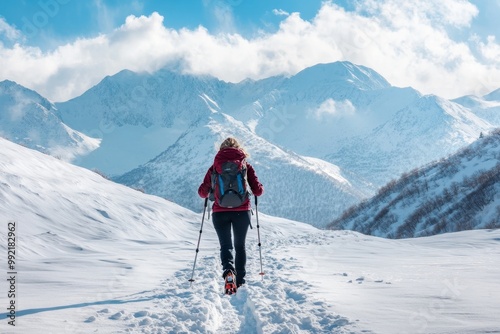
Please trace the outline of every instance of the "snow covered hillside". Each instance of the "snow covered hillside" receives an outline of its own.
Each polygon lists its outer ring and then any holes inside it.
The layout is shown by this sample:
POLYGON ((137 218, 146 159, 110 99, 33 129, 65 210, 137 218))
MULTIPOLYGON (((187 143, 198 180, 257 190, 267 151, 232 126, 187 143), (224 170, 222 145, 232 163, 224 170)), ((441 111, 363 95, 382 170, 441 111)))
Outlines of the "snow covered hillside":
MULTIPOLYGON (((261 282, 256 231, 250 230, 247 244, 249 257, 247 285, 234 296, 223 296, 218 259, 218 244, 211 222, 205 221, 193 288, 188 286, 202 217, 171 202, 113 183, 88 170, 74 166, 0 138, 0 219, 4 228, 0 233, 0 252, 7 256, 7 224, 15 221, 17 278, 15 303, 16 307, 15 327, 9 325, 6 310, 0 313, 0 332, 5 333, 221 333, 432 333, 444 334, 497 333, 500 292, 498 280, 500 273, 500 231, 479 230, 406 240, 386 240, 348 231, 323 231, 305 224, 260 214, 264 278, 261 282)), ((8 281, 2 279, 3 303, 7 305, 8 281)))
POLYGON ((67 161, 73 160, 79 156, 84 155, 97 148, 100 142, 98 139, 91 138, 81 133, 70 128, 61 121, 53 104, 35 92, 25 88, 11 81, 0 82, 0 136, 28 147, 33 148, 60 158, 67 161))
POLYGON ((406 174, 399 180, 391 182, 379 190, 378 194, 370 200, 350 208, 339 218, 328 226, 332 229, 349 229, 372 235, 393 238, 402 238, 423 236, 471 229, 500 228, 500 128, 487 135, 452 156, 406 174))

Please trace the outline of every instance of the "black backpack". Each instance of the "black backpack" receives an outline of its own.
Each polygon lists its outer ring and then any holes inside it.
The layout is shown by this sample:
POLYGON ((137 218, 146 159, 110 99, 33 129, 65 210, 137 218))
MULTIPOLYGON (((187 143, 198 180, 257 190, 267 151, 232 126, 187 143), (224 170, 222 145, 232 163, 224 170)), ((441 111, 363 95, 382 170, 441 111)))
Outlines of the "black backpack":
POLYGON ((213 201, 217 200, 218 205, 225 208, 233 208, 241 206, 249 197, 249 193, 247 189, 247 169, 245 159, 239 164, 233 161, 222 163, 221 168, 221 173, 217 172, 214 165, 212 176, 212 189, 209 199, 213 201))

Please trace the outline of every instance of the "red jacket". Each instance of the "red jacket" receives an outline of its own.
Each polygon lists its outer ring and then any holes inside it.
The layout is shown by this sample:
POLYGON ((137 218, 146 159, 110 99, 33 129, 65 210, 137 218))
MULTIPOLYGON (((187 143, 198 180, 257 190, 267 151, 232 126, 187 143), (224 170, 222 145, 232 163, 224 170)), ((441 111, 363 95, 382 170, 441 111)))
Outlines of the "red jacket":
MULTIPOLYGON (((245 154, 242 150, 235 148, 224 148, 216 154, 213 165, 208 170, 203 181, 198 190, 199 197, 208 198, 211 187, 211 177, 214 168, 220 172, 222 163, 229 161, 237 161, 239 162, 246 158, 245 154)), ((252 166, 247 161, 247 181, 251 191, 256 196, 261 196, 264 190, 262 185, 259 181, 252 166)), ((234 208, 226 208, 218 206, 217 199, 214 203, 213 208, 213 212, 230 211, 248 211, 251 207, 250 199, 247 199, 241 206, 234 208)))

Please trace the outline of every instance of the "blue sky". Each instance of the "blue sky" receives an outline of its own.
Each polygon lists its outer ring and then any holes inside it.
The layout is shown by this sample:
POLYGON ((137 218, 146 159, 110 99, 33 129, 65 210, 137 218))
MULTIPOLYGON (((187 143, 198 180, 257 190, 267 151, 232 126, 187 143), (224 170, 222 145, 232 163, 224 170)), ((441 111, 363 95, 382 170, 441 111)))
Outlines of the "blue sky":
MULTIPOLYGON (((224 24, 224 19, 218 15, 217 8, 231 12, 235 26, 231 28, 240 33, 247 36, 252 34, 259 30, 273 31, 277 29, 281 18, 272 13, 274 9, 281 9, 288 12, 300 12, 303 19, 311 20, 321 7, 322 0, 188 0, 92 0, 88 1, 76 0, 2 0, 0 4, 0 17, 4 17, 9 24, 13 25, 27 36, 26 43, 43 48, 50 48, 61 42, 67 42, 79 37, 90 37, 103 33, 109 32, 123 24, 128 15, 149 15, 153 12, 157 12, 164 17, 164 25, 176 29, 184 28, 193 29, 200 25, 215 33, 220 32, 227 28, 224 24)), ((340 2, 349 7, 348 1, 340 2)))
MULTIPOLYGON (((228 28, 217 13, 218 7, 231 12, 234 24, 230 32, 237 32, 245 36, 250 36, 260 30, 271 32, 278 28, 281 18, 272 12, 277 8, 289 13, 298 12, 303 19, 310 20, 316 15, 324 0, 181 0, 35 0, 2 0, 0 4, 0 16, 26 35, 25 43, 47 49, 80 37, 90 37, 103 33, 107 33, 120 26, 129 15, 149 15, 155 11, 163 16, 165 26, 176 29, 184 28, 193 29, 201 25, 216 34, 228 28)), ((500 1, 490 0, 469 1, 480 9, 477 17, 473 21, 466 33, 476 33, 483 38, 493 35, 500 40, 500 26, 497 22, 500 14, 500 1)), ((356 1, 352 0, 332 1, 348 11, 354 10, 356 1)), ((450 31, 463 38, 463 31, 450 31)))
POLYGON ((79 95, 106 76, 125 68, 137 71, 154 71, 164 66, 183 64, 181 70, 187 73, 213 75, 223 80, 236 82, 248 77, 256 79, 279 74, 290 75, 316 63, 346 60, 373 68, 396 86, 411 86, 425 93, 433 93, 449 98, 470 94, 485 94, 500 87, 500 25, 496 22, 500 12, 500 0, 424 0, 405 2, 397 0, 190 0, 0 0, 0 60, 4 66, 0 67, 0 79, 14 80, 55 100, 63 100, 79 95))

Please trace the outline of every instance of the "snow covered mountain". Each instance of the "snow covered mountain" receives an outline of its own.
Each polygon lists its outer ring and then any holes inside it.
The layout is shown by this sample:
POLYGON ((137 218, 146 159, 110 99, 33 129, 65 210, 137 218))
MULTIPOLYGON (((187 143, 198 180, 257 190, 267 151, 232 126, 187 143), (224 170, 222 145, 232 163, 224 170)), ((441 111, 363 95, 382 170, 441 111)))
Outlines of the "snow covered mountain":
POLYGON ((91 138, 65 125, 57 115, 57 111, 52 103, 35 92, 10 81, 4 81, 0 83, 0 135, 10 140, 23 145, 60 158, 64 160, 70 161, 79 156, 84 155, 97 148, 100 142, 98 139, 91 138))
POLYGON ((453 100, 453 101, 462 105, 472 110, 477 116, 482 118, 489 122, 495 126, 500 128, 500 88, 482 97, 472 96, 466 96, 453 100))
MULTIPOLYGON (((91 168, 97 168, 111 175, 123 174, 157 156, 175 142, 180 135, 195 125, 207 124, 212 111, 220 111, 243 123, 248 129, 269 142, 301 155, 325 159, 339 150, 352 139, 370 134, 372 130, 392 119, 397 112, 420 98, 420 94, 413 89, 392 87, 389 83, 373 70, 347 62, 338 62, 330 64, 320 64, 304 70, 290 78, 274 77, 257 81, 247 80, 237 84, 226 83, 213 78, 184 75, 165 70, 152 74, 141 74, 123 71, 114 76, 105 78, 102 82, 79 97, 64 103, 57 104, 62 119, 73 128, 103 139, 102 147, 80 161, 79 165, 91 168)), ((341 166, 348 170, 350 166, 341 166)))
POLYGON ((403 173, 453 153, 476 140, 481 134, 493 129, 491 124, 473 114, 470 110, 456 103, 434 96, 430 95, 420 97, 404 108, 400 110, 388 121, 375 129, 367 136, 360 136, 345 143, 341 149, 327 157, 327 160, 345 168, 371 181, 379 187, 403 173))
POLYGON ((434 96, 423 96, 413 89, 393 87, 373 70, 346 62, 313 66, 286 80, 281 81, 277 87, 250 106, 241 109, 247 111, 253 109, 255 117, 251 124, 256 133, 272 142, 302 155, 312 156, 329 162, 363 179, 368 192, 383 185, 395 177, 414 168, 452 153, 476 140, 481 133, 493 129, 493 125, 473 113, 468 109, 456 103, 434 96))
POLYGON ((136 73, 124 70, 114 76, 108 77, 79 97, 66 102, 57 104, 61 118, 70 126, 85 133, 102 139, 102 144, 100 148, 78 161, 78 165, 93 169, 98 169, 109 175, 117 175, 125 173, 150 160, 173 144, 186 130, 196 124, 199 118, 211 114, 202 92, 211 94, 220 82, 214 78, 196 77, 177 74, 163 69, 153 75, 142 73, 136 73))
MULTIPOLYGON (((119 333, 123 332, 166 333, 319 333, 494 333, 498 327, 500 258, 500 231, 470 231, 409 240, 390 240, 365 236, 356 232, 319 230, 309 225, 261 214, 260 219, 264 277, 261 281, 257 233, 251 230, 248 237, 247 284, 231 297, 222 295, 221 268, 218 260, 219 246, 212 224, 204 224, 193 287, 189 285, 202 216, 161 198, 142 193, 104 179, 97 174, 0 138, 0 218, 5 229, 0 235, 0 252, 7 254, 7 229, 9 222, 16 239, 16 296, 2 300, 16 304, 15 328, 8 324, 10 311, 1 312, 0 333, 119 333)), ((2 289, 8 292, 7 280, 3 280, 2 289)))
POLYGON ((373 70, 347 62, 339 62, 330 64, 321 64, 305 69, 294 76, 280 82, 269 92, 241 110, 248 112, 250 108, 259 116, 251 123, 257 134, 279 145, 302 155, 308 155, 323 159, 343 146, 345 142, 359 135, 367 134, 376 127, 391 119, 396 112, 418 97, 419 93, 411 89, 402 89, 390 86, 390 84, 373 70))
MULTIPOLYGON (((164 196, 191 209, 199 208, 199 199, 196 194, 196 190, 214 155, 213 145, 222 140, 222 133, 233 135, 248 143, 250 152, 264 152, 261 157, 256 157, 255 161, 266 161, 264 170, 258 172, 266 187, 267 200, 261 204, 264 212, 308 222, 316 226, 323 226, 347 206, 371 194, 370 185, 358 177, 342 171, 336 166, 314 157, 300 156, 283 146, 279 147, 258 135, 254 125, 268 123, 267 116, 275 117, 273 107, 267 108, 264 113, 247 108, 259 104, 258 98, 277 87, 284 91, 295 87, 290 94, 297 94, 297 83, 279 87, 290 80, 282 77, 271 78, 257 82, 248 80, 236 85, 205 77, 201 78, 177 74, 165 70, 152 75, 123 71, 113 77, 109 77, 80 97, 57 105, 63 120, 78 130, 103 138, 101 148, 77 162, 82 166, 98 169, 113 174, 126 171, 157 156, 154 160, 114 179, 153 194, 164 196), (310 198, 305 197, 303 193, 289 188, 300 189, 303 185, 308 189, 318 188, 323 194, 310 198), (293 184, 285 181, 289 179, 299 180, 293 184), (311 200, 316 203, 314 207, 307 205, 311 200)), ((313 73, 322 73, 334 76, 345 71, 346 65, 341 63, 310 68, 313 73)), ((386 87, 387 83, 373 72, 367 71, 362 79, 370 77, 374 87, 386 87)), ((299 79, 312 90, 318 90, 317 84, 310 75, 299 74, 299 79)), ((355 80, 354 84, 363 88, 369 84, 360 80, 355 80)), ((271 126, 277 123, 270 119, 271 126)))
POLYGON ((378 194, 371 199, 349 209, 328 227, 332 229, 349 229, 372 235, 393 238, 401 238, 416 237, 472 229, 500 228, 500 128, 453 155, 404 175, 401 179, 392 182, 380 189, 378 194))
POLYGON ((108 77, 81 96, 66 102, 56 104, 59 117, 69 126, 90 136, 102 139, 101 145, 89 154, 76 160, 75 164, 91 169, 97 169, 132 187, 140 188, 149 193, 164 196, 191 209, 199 208, 196 190, 215 152, 213 146, 221 142, 223 133, 241 137, 254 157, 253 161, 268 191, 261 204, 264 212, 308 222, 316 226, 323 226, 349 206, 374 194, 376 189, 402 173, 447 155, 470 143, 493 128, 491 124, 460 104, 433 96, 423 96, 412 88, 393 87, 374 70, 347 62, 337 62, 310 67, 291 77, 273 77, 258 81, 246 80, 237 84, 227 83, 214 78, 185 75, 164 69, 152 74, 127 71, 108 77))

